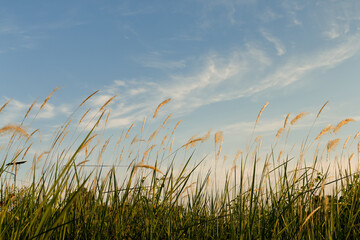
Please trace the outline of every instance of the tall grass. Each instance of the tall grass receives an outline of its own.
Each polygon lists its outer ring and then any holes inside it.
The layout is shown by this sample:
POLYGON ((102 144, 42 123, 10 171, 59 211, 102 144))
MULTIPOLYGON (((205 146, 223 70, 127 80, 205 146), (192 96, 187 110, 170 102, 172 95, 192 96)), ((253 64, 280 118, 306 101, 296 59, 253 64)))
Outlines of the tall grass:
MULTIPOLYGON (((354 239, 360 236, 360 175, 351 166, 350 162, 354 155, 348 157, 349 166, 338 165, 337 171, 319 167, 321 162, 330 159, 336 139, 330 140, 321 153, 318 140, 332 128, 327 127, 311 142, 302 144, 299 158, 294 158, 285 152, 290 128, 306 114, 300 113, 287 126, 288 114, 282 128, 276 135, 272 149, 263 159, 259 160, 261 153, 259 137, 249 144, 245 153, 239 151, 231 168, 223 180, 215 179, 216 169, 200 176, 199 169, 207 161, 218 161, 222 144, 223 135, 220 131, 215 134, 215 159, 193 159, 194 153, 188 154, 181 168, 177 163, 181 153, 208 139, 208 134, 202 137, 194 137, 187 141, 178 149, 172 150, 174 132, 180 122, 176 124, 171 133, 157 140, 162 143, 156 144, 158 134, 163 130, 168 118, 146 139, 144 133, 145 119, 140 133, 126 143, 133 125, 119 137, 112 151, 118 156, 112 164, 104 165, 101 160, 109 145, 109 138, 102 143, 103 132, 108 122, 110 111, 106 108, 114 98, 110 98, 102 107, 91 116, 91 109, 86 111, 72 130, 68 130, 75 114, 57 131, 48 151, 34 154, 30 170, 31 182, 20 186, 5 177, 15 177, 28 157, 32 139, 38 131, 27 133, 23 124, 5 126, 0 129, 1 137, 8 138, 7 146, 1 149, 2 162, 0 167, 1 185, 0 235, 2 239, 275 239, 354 239), (314 157, 310 162, 303 160, 312 145, 316 145, 314 157), (282 134, 286 131, 284 147, 277 148, 282 134), (128 170, 119 172, 119 166, 125 162, 128 170), (71 134, 70 141, 65 138, 76 130, 80 131, 79 135, 71 134), (88 164, 91 159, 98 162, 94 166, 88 164), (167 169, 163 169, 163 161, 168 161, 167 169), (326 150, 326 158, 321 157, 326 150), (156 146, 160 148, 155 155, 156 146)), ((346 119, 332 129, 334 137, 339 128, 352 120, 346 119)), ((171 100, 167 99, 156 108, 153 118, 157 116, 160 108, 171 100)), ((255 122, 255 128, 267 103, 261 110, 255 122)), ((52 92, 41 105, 40 111, 50 99, 52 92)), ((78 111, 97 91, 79 105, 78 111)), ((25 119, 35 105, 31 105, 25 119)), ((316 117, 316 121, 325 104, 316 117)), ((7 101, 0 111, 6 107, 7 101)))

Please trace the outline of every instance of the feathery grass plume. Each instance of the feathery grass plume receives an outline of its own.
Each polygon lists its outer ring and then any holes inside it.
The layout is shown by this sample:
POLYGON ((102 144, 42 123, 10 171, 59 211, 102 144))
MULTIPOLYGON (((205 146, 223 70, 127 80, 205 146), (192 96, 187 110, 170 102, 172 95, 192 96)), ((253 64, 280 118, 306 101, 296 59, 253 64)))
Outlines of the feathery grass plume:
POLYGON ((257 124, 262 113, 266 107, 269 103, 270 102, 266 102, 265 104, 260 111, 256 120, 256 124, 257 124))
POLYGON ((0 112, 8 105, 11 100, 10 98, 0 109, 0 112))
POLYGON ((187 151, 187 149, 190 147, 188 146, 193 147, 197 144, 195 143, 197 143, 204 140, 202 139, 204 138, 201 137, 197 138, 193 138, 189 139, 189 141, 181 147, 185 147, 187 151))
POLYGON ((91 109, 89 108, 83 115, 79 121, 78 124, 80 124, 85 117, 89 112, 91 109))
POLYGON ((330 151, 335 148, 335 146, 339 143, 340 139, 341 138, 337 138, 337 139, 332 140, 328 142, 327 146, 327 150, 330 151))
POLYGON ((168 134, 166 134, 163 139, 161 143, 161 145, 162 147, 164 143, 168 136, 168 134))
POLYGON ((279 164, 282 154, 283 154, 283 150, 281 150, 278 157, 277 161, 279 164))
POLYGON ((285 119, 283 128, 286 128, 287 124, 290 114, 290 112, 289 112, 286 117, 285 119))
POLYGON ((330 101, 326 101, 325 103, 321 108, 318 113, 316 118, 318 118, 324 108, 328 103, 330 101))
POLYGON ((56 87, 47 97, 42 104, 40 108, 40 110, 44 107, 49 100, 52 95, 60 88, 58 87, 56 87))
POLYGON ((360 131, 358 131, 356 135, 354 137, 355 140, 360 134, 360 131))
MULTIPOLYGON (((187 143, 182 146, 183 147, 187 148, 186 149, 186 151, 189 147, 189 146, 194 139, 195 141, 195 139, 197 136, 197 134, 196 134, 190 138, 187 143)), ((197 140, 198 142, 200 138, 198 138, 197 140)))
POLYGON ((30 148, 33 144, 32 142, 27 148, 24 153, 22 159, 22 161, 25 157, 30 148))
POLYGON ((344 143, 343 148, 344 150, 351 136, 348 136, 345 142, 344 143))
POLYGON ((171 135, 173 135, 177 127, 178 127, 182 120, 179 120, 175 126, 173 130, 171 135))
POLYGON ((141 133, 143 133, 144 128, 146 120, 146 118, 145 116, 143 121, 141 133))
POLYGON ((285 128, 283 128, 285 127, 281 128, 277 131, 276 138, 278 138, 281 134, 285 128))
POLYGON ((125 135, 125 138, 128 138, 128 135, 130 131, 134 125, 135 122, 134 121, 128 129, 125 135))
POLYGON ((330 124, 329 124, 317 135, 318 136, 314 139, 317 140, 323 135, 327 133, 333 129, 333 126, 330 124))
POLYGON ((262 135, 260 135, 253 141, 256 142, 257 142, 261 139, 262 135))
POLYGON ((153 166, 149 165, 142 164, 138 164, 135 166, 135 170, 137 168, 146 168, 154 170, 162 174, 164 173, 157 168, 153 166))
POLYGON ((165 126, 166 122, 169 120, 172 115, 173 114, 169 114, 168 116, 161 125, 162 127, 165 126))
POLYGON ((27 111, 24 117, 24 121, 26 119, 31 110, 36 103, 37 101, 36 99, 31 105, 27 111))
POLYGON ((113 99, 118 95, 114 95, 114 96, 110 98, 110 99, 106 101, 104 105, 101 107, 99 111, 102 111, 112 100, 113 102, 113 99))
POLYGON ((299 120, 308 114, 307 112, 302 112, 298 114, 290 123, 292 125, 293 125, 299 120))
POLYGON ((106 127, 110 116, 111 110, 108 110, 108 113, 104 126, 105 129, 106 127))
POLYGON ((223 132, 221 131, 219 131, 215 133, 215 146, 219 144, 218 153, 217 151, 216 157, 216 161, 217 161, 220 155, 223 141, 223 132))
POLYGON ((94 92, 85 99, 79 106, 80 107, 93 96, 100 91, 98 90, 94 92))
POLYGON ((173 137, 171 144, 170 143, 169 154, 170 154, 173 146, 174 140, 174 139, 173 137))
POLYGON ((155 138, 160 129, 161 128, 157 128, 150 136, 148 140, 148 142, 155 138))
POLYGON ((153 145, 145 151, 142 158, 141 163, 144 163, 144 161, 148 154, 156 145, 153 145))
POLYGON ((340 128, 346 124, 350 123, 348 122, 353 122, 356 120, 349 118, 347 119, 345 119, 338 123, 338 125, 334 128, 333 132, 336 133, 340 130, 340 128))
POLYGON ((40 157, 37 157, 36 163, 38 163, 44 155, 46 155, 50 153, 49 151, 45 151, 43 152, 38 156, 40 157))
POLYGON ((164 105, 171 101, 171 98, 169 98, 165 100, 159 104, 154 113, 153 117, 154 119, 157 115, 160 108, 164 105))
POLYGON ((29 137, 29 134, 23 129, 19 126, 11 125, 7 125, 4 127, 0 128, 0 135, 8 132, 18 133, 19 134, 26 137, 29 137))

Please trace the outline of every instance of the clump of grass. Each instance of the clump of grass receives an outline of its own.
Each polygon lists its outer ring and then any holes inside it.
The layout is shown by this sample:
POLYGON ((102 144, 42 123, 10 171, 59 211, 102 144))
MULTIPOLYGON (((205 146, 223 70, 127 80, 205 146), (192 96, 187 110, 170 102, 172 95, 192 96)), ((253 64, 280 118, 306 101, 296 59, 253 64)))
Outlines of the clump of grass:
MULTIPOLYGON (((0 238, 5 239, 276 239, 356 239, 360 234, 360 174, 350 167, 355 153, 348 153, 348 168, 335 161, 338 171, 321 167, 322 155, 316 154, 312 162, 306 161, 299 163, 303 155, 297 159, 284 147, 279 149, 275 146, 264 156, 260 149, 261 141, 259 137, 244 154, 240 149, 237 153, 230 170, 222 179, 213 179, 212 168, 204 175, 199 174, 200 168, 204 169, 208 161, 219 161, 224 135, 220 130, 214 134, 215 148, 213 159, 194 159, 194 152, 190 152, 181 168, 177 162, 179 153, 206 141, 210 135, 210 131, 202 137, 194 137, 180 145, 178 149, 172 151, 175 130, 181 121, 177 121, 171 133, 160 138, 161 145, 156 143, 156 137, 171 120, 169 115, 157 129, 147 138, 144 133, 145 119, 140 134, 130 137, 136 126, 132 124, 117 140, 113 151, 119 154, 119 160, 109 165, 102 164, 102 157, 111 144, 111 138, 101 142, 104 136, 101 124, 106 125, 111 111, 105 108, 115 97, 111 97, 92 117, 90 110, 85 111, 68 137, 73 122, 71 117, 56 134, 48 150, 36 153, 33 158, 31 170, 31 182, 18 187, 5 177, 17 175, 12 168, 17 159, 23 160, 31 146, 31 140, 37 131, 27 134, 20 125, 8 130, 9 126, 2 127, 2 131, 13 134, 0 136, 9 138, 8 146, 0 150, 2 161, 0 168, 1 183, 0 188, 0 238), (26 140, 13 137, 16 132, 26 136, 26 140), (80 123, 92 127, 86 131, 80 123), (120 160, 127 170, 121 171, 120 160), (215 190, 209 181, 215 180, 215 190), (90 160, 98 164, 86 165, 90 160), (163 152, 169 149, 169 155, 163 152), (75 130, 81 131, 77 136, 75 130), (45 162, 39 167, 44 158, 45 162)), ((314 138, 318 143, 316 153, 320 143, 320 137, 331 130, 332 126, 327 126, 314 138)), ((340 138, 329 141, 324 150, 333 151, 340 138)), ((275 137, 275 141, 279 141, 281 132, 287 127, 288 116, 275 137)), ((153 115, 155 119, 160 108, 171 100, 167 99, 159 105, 153 115)), ((291 126, 306 114, 300 113, 290 122, 291 126)), ((80 103, 79 111, 97 91, 80 103)), ((269 103, 265 103, 255 122, 255 128, 264 109, 269 103)), ((51 93, 40 107, 39 112, 50 99, 51 93)), ((338 129, 351 120, 337 124, 338 129)), ((25 120, 34 106, 33 104, 26 113, 25 120)), ((325 103, 317 115, 315 121, 326 104, 325 103)))

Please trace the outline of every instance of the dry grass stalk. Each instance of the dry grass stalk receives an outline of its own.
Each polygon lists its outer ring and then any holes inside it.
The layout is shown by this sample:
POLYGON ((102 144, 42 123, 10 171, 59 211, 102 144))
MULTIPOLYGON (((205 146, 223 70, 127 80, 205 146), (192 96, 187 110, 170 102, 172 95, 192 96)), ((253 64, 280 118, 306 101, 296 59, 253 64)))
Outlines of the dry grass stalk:
POLYGON ((114 99, 117 95, 114 96, 110 98, 110 99, 106 101, 104 105, 101 107, 99 111, 101 111, 114 99))
POLYGON ((170 154, 173 146, 174 140, 174 139, 173 137, 171 144, 170 143, 169 154, 170 154))
POLYGON ((163 139, 161 143, 161 145, 162 147, 164 143, 168 136, 168 134, 166 134, 163 139))
POLYGON ((23 136, 28 137, 29 137, 29 134, 23 129, 19 126, 12 125, 8 125, 0 129, 0 134, 6 133, 9 132, 17 133, 23 136))
POLYGON ((343 146, 343 148, 344 150, 351 136, 348 136, 348 137, 345 142, 343 146))
POLYGON ((360 140, 358 143, 358 152, 360 152, 360 140))
POLYGON ((217 161, 220 155, 223 142, 223 132, 221 131, 219 131, 215 133, 215 147, 218 143, 219 144, 219 148, 217 153, 216 156, 216 161, 217 161))
POLYGON ((128 129, 125 135, 125 138, 127 138, 130 131, 134 125, 134 123, 132 123, 130 127, 128 129))
POLYGON ((80 107, 94 95, 100 91, 98 90, 96 91, 87 97, 79 106, 80 107))
POLYGON ((24 159, 31 146, 34 144, 32 142, 27 148, 23 155, 22 160, 24 159))
POLYGON ((318 118, 324 108, 328 103, 328 101, 325 102, 325 103, 321 108, 318 113, 316 118, 318 118))
POLYGON ((49 154, 51 152, 47 151, 45 151, 41 153, 37 159, 37 164, 45 154, 49 154))
POLYGON ((146 141, 142 139, 138 139, 137 136, 137 134, 133 139, 130 145, 132 145, 137 142, 143 142, 146 141))
POLYGON ((135 170, 137 168, 146 168, 154 170, 162 174, 164 173, 157 168, 153 166, 149 165, 142 164, 138 164, 135 166, 135 170))
POLYGON ((79 152, 83 149, 87 147, 90 143, 97 135, 96 133, 95 135, 91 136, 83 145, 79 150, 79 152))
POLYGON ((37 101, 36 99, 31 105, 26 113, 24 117, 24 119, 26 119, 31 110, 37 101))
POLYGON ((303 224, 301 225, 300 229, 304 228, 303 227, 307 222, 316 212, 317 211, 322 207, 321 206, 317 207, 314 211, 312 211, 309 215, 305 220, 303 224))
POLYGON ((351 161, 354 156, 354 153, 352 153, 349 158, 349 163, 351 161))
POLYGON ((356 135, 354 137, 355 140, 360 134, 360 131, 358 131, 356 135))
POLYGON ((161 129, 159 128, 155 130, 150 136, 148 140, 148 142, 154 139, 159 131, 161 129))
POLYGON ((42 104, 40 108, 40 110, 44 107, 49 100, 52 95, 60 88, 58 87, 56 87, 47 97, 42 104))
POLYGON ((0 112, 8 105, 11 100, 10 98, 0 109, 0 112))
POLYGON ((160 108, 164 105, 171 101, 171 98, 169 98, 165 100, 159 104, 154 113, 153 117, 154 119, 157 115, 160 108))
POLYGON ((290 123, 292 125, 293 125, 299 120, 308 114, 307 112, 302 112, 298 114, 290 123))
POLYGON ((282 154, 283 154, 283 150, 281 150, 278 157, 277 161, 279 164, 282 154))
POLYGON ((172 136, 173 135, 177 127, 178 127, 182 120, 179 120, 175 126, 172 132, 172 136))
POLYGON ((87 114, 88 114, 91 109, 89 108, 84 114, 79 121, 78 124, 80 124, 87 114))
POLYGON ((88 162, 89 162, 89 160, 85 160, 81 162, 76 165, 78 167, 88 162))
POLYGON ((259 142, 257 141, 261 140, 262 135, 260 135, 253 141, 255 142, 259 142))
POLYGON ((349 119, 342 120, 342 121, 338 123, 338 125, 334 128, 333 132, 336 133, 340 130, 340 128, 346 124, 350 123, 348 122, 353 122, 356 120, 352 119, 349 118, 349 119))
POLYGON ((141 163, 144 163, 144 161, 148 154, 156 145, 152 145, 148 150, 147 148, 147 152, 146 150, 144 154, 143 155, 143 159, 142 157, 141 163))
POLYGON ((172 115, 173 114, 169 114, 168 116, 161 125, 162 127, 165 126, 166 122, 169 120, 172 115))
POLYGON ((143 121, 141 133, 143 133, 144 128, 146 120, 146 118, 145 116, 143 121))
POLYGON ((278 138, 281 134, 285 128, 283 128, 285 127, 281 128, 277 131, 276 138, 278 138))
POLYGON ((108 113, 105 123, 104 128, 106 128, 108 121, 110 116, 111 110, 109 110, 108 113))
POLYGON ((286 128, 287 124, 290 114, 290 112, 289 112, 286 117, 285 119, 283 128, 286 128))
POLYGON ((327 133, 333 129, 333 126, 330 124, 328 124, 318 135, 315 139, 316 140, 317 140, 323 135, 327 133))
POLYGON ((257 124, 262 113, 266 107, 269 103, 270 102, 266 102, 265 104, 260 111, 256 120, 256 124, 257 124))
POLYGON ((329 141, 327 145, 327 150, 330 151, 335 148, 335 146, 339 143, 340 139, 341 138, 337 138, 337 139, 329 141))

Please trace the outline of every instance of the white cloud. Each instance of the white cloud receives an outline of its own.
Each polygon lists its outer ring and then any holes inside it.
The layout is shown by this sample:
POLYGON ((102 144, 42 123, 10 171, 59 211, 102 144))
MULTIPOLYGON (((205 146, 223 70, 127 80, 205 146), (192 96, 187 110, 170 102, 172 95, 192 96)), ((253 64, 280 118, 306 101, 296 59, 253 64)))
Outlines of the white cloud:
POLYGON ((286 49, 282 42, 277 38, 273 36, 273 35, 268 32, 264 30, 261 30, 261 34, 271 43, 275 45, 274 46, 277 52, 277 56, 278 55, 280 56, 285 54, 286 53, 286 49))

